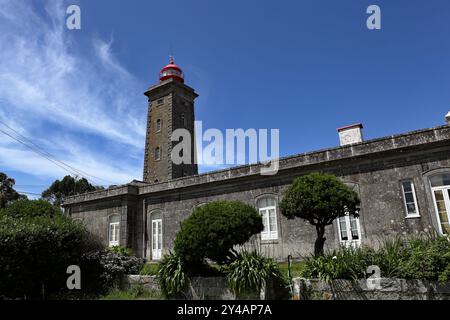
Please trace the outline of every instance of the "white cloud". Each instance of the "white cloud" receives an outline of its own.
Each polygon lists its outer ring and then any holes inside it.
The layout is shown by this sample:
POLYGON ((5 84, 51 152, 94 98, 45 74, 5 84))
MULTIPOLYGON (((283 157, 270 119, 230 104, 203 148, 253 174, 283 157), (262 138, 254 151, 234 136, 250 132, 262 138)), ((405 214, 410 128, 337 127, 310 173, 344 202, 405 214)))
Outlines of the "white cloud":
MULTIPOLYGON (((119 183, 141 178, 141 161, 137 161, 137 155, 142 153, 145 135, 145 102, 140 94, 141 85, 114 56, 111 50, 113 42, 95 38, 91 39, 91 48, 81 48, 65 27, 65 9, 60 1, 49 2, 46 8, 47 15, 37 15, 29 1, 0 0, 0 97, 0 119, 62 160, 75 167, 106 180, 119 183)), ((5 136, 0 134, 0 167, 40 176, 59 178, 68 173, 5 136)), ((0 129, 7 130, 1 123, 0 129)))

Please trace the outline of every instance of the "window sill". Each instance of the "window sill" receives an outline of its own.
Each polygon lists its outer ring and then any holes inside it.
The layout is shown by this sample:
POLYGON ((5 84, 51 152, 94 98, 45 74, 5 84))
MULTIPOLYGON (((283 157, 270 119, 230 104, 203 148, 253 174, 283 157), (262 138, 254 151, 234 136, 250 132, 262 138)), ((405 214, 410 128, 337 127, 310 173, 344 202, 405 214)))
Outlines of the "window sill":
POLYGON ((421 214, 418 214, 414 215, 409 215, 405 217, 405 219, 418 218, 422 217, 419 215, 421 214))

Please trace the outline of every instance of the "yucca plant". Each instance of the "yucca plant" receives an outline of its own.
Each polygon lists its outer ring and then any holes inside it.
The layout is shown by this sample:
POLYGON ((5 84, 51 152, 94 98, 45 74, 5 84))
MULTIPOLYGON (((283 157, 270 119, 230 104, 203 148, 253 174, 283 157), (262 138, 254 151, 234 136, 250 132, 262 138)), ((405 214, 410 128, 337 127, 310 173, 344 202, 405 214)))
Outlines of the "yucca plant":
POLYGON ((163 257, 159 265, 157 276, 158 281, 163 292, 167 297, 179 296, 183 291, 186 287, 189 281, 188 276, 185 271, 180 258, 177 254, 170 252, 163 257))
POLYGON ((261 256, 255 251, 248 252, 244 251, 239 253, 234 261, 224 267, 224 269, 230 289, 238 296, 258 294, 268 281, 273 281, 283 283, 283 277, 278 267, 278 264, 271 259, 261 256))
POLYGON ((376 254, 376 260, 374 264, 379 266, 382 272, 383 277, 402 277, 405 262, 408 258, 408 251, 404 241, 399 237, 395 237, 391 239, 387 239, 382 241, 379 249, 376 254))

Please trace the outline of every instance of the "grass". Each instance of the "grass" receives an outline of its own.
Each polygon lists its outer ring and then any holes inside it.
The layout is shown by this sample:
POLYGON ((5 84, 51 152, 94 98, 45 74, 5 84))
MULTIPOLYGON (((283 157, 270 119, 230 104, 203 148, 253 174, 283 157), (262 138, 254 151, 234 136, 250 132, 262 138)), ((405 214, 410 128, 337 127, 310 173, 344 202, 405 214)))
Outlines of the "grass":
POLYGON ((145 289, 141 286, 134 286, 126 290, 114 289, 108 294, 100 298, 100 300, 156 300, 163 299, 162 293, 155 291, 150 291, 145 289))
MULTIPOLYGON (((291 277, 293 278, 302 276, 302 271, 304 267, 304 262, 292 262, 291 267, 291 277)), ((288 276, 288 266, 287 262, 282 262, 284 263, 278 263, 279 268, 284 277, 287 278, 288 276)))
POLYGON ((159 264, 154 263, 148 264, 148 263, 144 265, 140 272, 140 275, 157 275, 159 266, 159 264))

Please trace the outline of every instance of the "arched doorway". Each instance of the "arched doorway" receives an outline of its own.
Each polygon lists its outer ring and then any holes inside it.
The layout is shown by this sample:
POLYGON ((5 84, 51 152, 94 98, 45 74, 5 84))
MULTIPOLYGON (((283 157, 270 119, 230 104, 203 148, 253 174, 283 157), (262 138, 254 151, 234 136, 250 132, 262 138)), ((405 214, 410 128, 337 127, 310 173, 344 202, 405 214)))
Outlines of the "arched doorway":
POLYGON ((162 213, 160 210, 156 210, 149 213, 147 220, 147 237, 148 241, 147 246, 147 256, 152 260, 156 261, 161 259, 163 246, 162 240, 163 224, 162 213))
POLYGON ((430 181, 433 199, 437 217, 438 225, 439 230, 441 234, 450 235, 450 223, 449 225, 450 217, 450 173, 444 173, 442 174, 437 174, 431 177, 430 176, 430 181))

